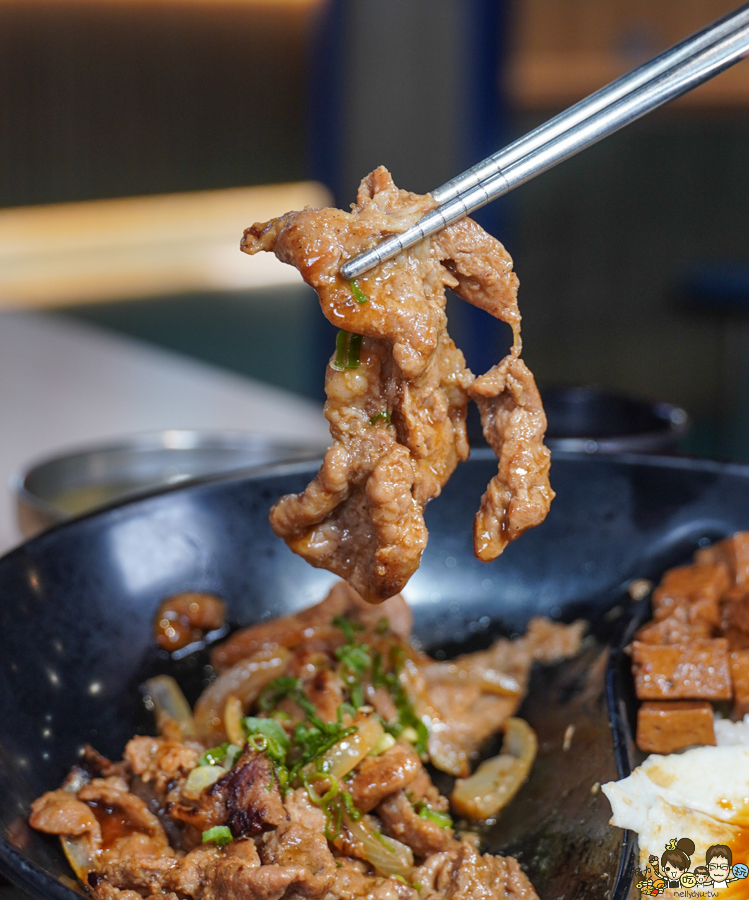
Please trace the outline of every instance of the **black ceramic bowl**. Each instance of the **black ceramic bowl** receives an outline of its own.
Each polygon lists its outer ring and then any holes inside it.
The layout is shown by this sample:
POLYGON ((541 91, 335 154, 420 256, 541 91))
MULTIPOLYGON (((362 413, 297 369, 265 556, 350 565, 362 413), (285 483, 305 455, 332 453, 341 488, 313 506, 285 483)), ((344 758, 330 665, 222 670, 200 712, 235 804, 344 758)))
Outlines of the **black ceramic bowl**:
MULTIPOLYGON (((427 508, 430 541, 420 569, 406 590, 415 612, 416 634, 428 649, 447 653, 488 644, 496 635, 521 630, 531 615, 590 619, 593 637, 577 660, 536 672, 522 712, 539 734, 539 757, 529 780, 499 821, 482 832, 488 849, 516 854, 543 898, 625 898, 632 876, 632 841, 607 823, 611 811, 596 784, 626 774, 632 761, 627 668, 616 654, 607 669, 607 647, 620 645, 639 605, 625 600, 630 579, 658 576, 665 568, 683 560, 701 543, 749 526, 749 468, 665 458, 555 456, 552 480, 558 495, 546 522, 509 547, 500 560, 486 566, 473 557, 470 526, 483 489, 497 467, 490 454, 479 451, 457 471, 440 498, 427 508)), ((205 658, 198 654, 175 663, 160 656, 151 643, 151 623, 156 604, 168 593, 189 589, 217 592, 227 599, 232 620, 242 624, 297 609, 321 598, 333 578, 311 568, 274 537, 267 522, 268 507, 283 492, 302 489, 315 467, 298 463, 237 479, 215 480, 141 499, 53 529, 0 560, 0 868, 36 898, 74 900, 68 869, 56 839, 30 832, 25 819, 32 799, 58 784, 86 740, 116 759, 132 733, 153 728, 139 698, 138 684, 159 670, 175 673, 193 700, 203 683, 205 658)))
POLYGON ((594 386, 559 386, 546 388, 541 392, 548 423, 546 438, 549 447, 554 450, 594 453, 652 453, 673 452, 690 427, 689 418, 685 410, 670 403, 646 401, 606 391, 594 386))

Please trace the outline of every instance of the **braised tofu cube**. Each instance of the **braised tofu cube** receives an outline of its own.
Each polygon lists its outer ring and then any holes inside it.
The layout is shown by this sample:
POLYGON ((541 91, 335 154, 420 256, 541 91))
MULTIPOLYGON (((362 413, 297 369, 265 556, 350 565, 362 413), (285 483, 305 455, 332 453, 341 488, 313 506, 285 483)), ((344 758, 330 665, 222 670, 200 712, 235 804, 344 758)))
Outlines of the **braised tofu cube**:
POLYGON ((723 604, 722 615, 722 625, 724 630, 733 629, 749 634, 749 591, 745 588, 734 588, 726 594, 723 604))
POLYGON ((682 644, 659 645, 634 641, 631 646, 633 669, 637 697, 642 700, 690 699, 721 700, 731 699, 732 693, 728 651, 728 643, 724 638, 712 639, 701 639, 682 644))
POLYGON ((636 634, 636 640, 646 643, 655 644, 683 644, 695 639, 710 639, 714 629, 703 622, 689 623, 684 616, 674 615, 657 621, 647 622, 636 634))
POLYGON ((730 668, 734 697, 734 712, 738 719, 749 713, 749 649, 737 650, 730 653, 730 668))
POLYGON ((712 564, 677 567, 667 572, 653 595, 653 617, 657 621, 673 616, 677 616, 690 624, 701 623, 711 628, 717 628, 720 623, 720 611, 719 602, 732 585, 728 567, 724 562, 717 562, 712 564))
POLYGON ((738 532, 732 536, 699 551, 695 555, 695 562, 700 565, 705 564, 723 563, 727 565, 732 579, 735 585, 749 589, 749 532, 738 532))
POLYGON ((644 702, 638 710, 636 744, 642 751, 650 753, 668 754, 694 745, 716 745, 713 721, 713 709, 708 701, 676 701, 644 702))

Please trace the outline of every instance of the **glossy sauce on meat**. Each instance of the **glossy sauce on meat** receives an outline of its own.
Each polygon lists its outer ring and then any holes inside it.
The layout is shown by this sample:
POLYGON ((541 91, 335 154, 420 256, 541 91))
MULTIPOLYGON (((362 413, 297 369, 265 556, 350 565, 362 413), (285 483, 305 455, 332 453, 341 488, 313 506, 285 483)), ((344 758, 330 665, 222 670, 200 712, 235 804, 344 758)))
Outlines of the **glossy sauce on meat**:
POLYGON ((521 360, 520 319, 517 303, 518 281, 505 248, 470 219, 464 219, 349 284, 339 273, 341 264, 391 234, 402 232, 435 206, 433 198, 399 190, 382 166, 362 181, 352 213, 331 209, 307 209, 247 228, 241 247, 246 252, 272 251, 281 260, 297 267, 306 281, 317 290, 324 315, 341 330, 337 350, 327 367, 325 412, 334 441, 316 478, 303 493, 280 498, 269 516, 273 530, 312 565, 330 570, 347 580, 367 601, 378 602, 401 591, 418 566, 428 538, 422 511, 438 495, 459 462, 469 457, 465 422, 468 399, 477 400, 486 438, 499 457, 499 468, 482 501, 474 529, 476 555, 485 562, 497 557, 509 542, 544 519, 554 495, 549 483, 549 454, 543 443, 546 421, 533 376, 521 360), (447 332, 446 289, 511 325, 515 341, 508 357, 482 377, 476 379, 447 332))
POLYGON ((479 853, 474 838, 457 830, 450 815, 450 801, 436 789, 425 763, 454 775, 467 776, 483 742, 501 729, 521 704, 533 661, 556 661, 577 652, 583 627, 533 619, 525 636, 515 641, 499 639, 489 649, 445 662, 437 662, 408 643, 412 617, 402 597, 396 595, 377 608, 366 603, 348 584, 340 581, 320 604, 293 615, 241 629, 212 653, 219 677, 202 693, 190 731, 204 741, 179 739, 176 721, 158 737, 137 734, 126 744, 123 761, 114 764, 89 747, 62 786, 34 801, 29 822, 36 829, 61 836, 66 855, 95 900, 135 900, 160 897, 169 900, 449 900, 538 900, 529 880, 512 858, 479 853), (229 721, 232 695, 241 704, 241 731, 233 731, 229 721), (252 661, 279 661, 260 681, 252 661), (201 724, 199 713, 207 705, 211 715, 201 724), (229 734, 239 734, 237 745, 228 743, 229 734))

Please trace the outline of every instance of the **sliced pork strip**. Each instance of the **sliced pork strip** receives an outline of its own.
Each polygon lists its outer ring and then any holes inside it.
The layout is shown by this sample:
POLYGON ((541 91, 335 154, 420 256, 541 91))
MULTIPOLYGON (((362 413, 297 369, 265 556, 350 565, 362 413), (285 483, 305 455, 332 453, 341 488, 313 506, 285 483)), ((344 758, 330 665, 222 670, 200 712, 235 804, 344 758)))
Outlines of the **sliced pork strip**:
POLYGON ((513 355, 519 356, 522 348, 520 332, 521 319, 517 299, 519 281, 514 271, 512 258, 501 243, 485 231, 473 219, 465 218, 442 230, 432 238, 436 252, 445 267, 455 276, 456 282, 453 289, 458 296, 511 326, 513 333, 513 355))
POLYGON ((334 441, 318 474, 303 493, 281 498, 270 513, 273 531, 314 566, 325 568, 348 580, 367 601, 378 602, 402 589, 418 566, 427 538, 422 509, 439 493, 457 465, 469 455, 464 422, 469 393, 480 402, 485 431, 500 460, 499 472, 489 487, 476 520, 475 539, 477 557, 493 560, 510 540, 543 519, 553 495, 548 483, 548 457, 542 443, 545 421, 529 371, 517 360, 521 347, 516 275, 504 246, 467 218, 360 277, 354 289, 339 273, 341 263, 393 233, 401 232, 434 206, 433 199, 399 190, 382 166, 362 181, 352 212, 306 209, 247 229, 241 247, 249 254, 267 250, 295 267, 317 291, 325 317, 345 331, 362 337, 358 364, 333 358, 326 373, 326 414, 334 441), (494 370, 482 378, 477 391, 463 356, 446 334, 445 287, 453 288, 461 297, 511 325, 514 337, 513 348, 501 374, 494 370), (521 398, 504 370, 513 366, 512 378, 521 380, 525 391, 521 398), (511 400, 518 415, 502 415, 511 400))
POLYGON ((386 797, 410 785, 422 769, 418 754, 409 744, 399 743, 377 757, 367 757, 358 766, 349 788, 355 807, 366 813, 373 809, 386 797))
POLYGON ((474 547, 477 558, 488 562, 499 556, 507 545, 528 529, 541 523, 545 518, 555 495, 549 481, 550 453, 543 443, 546 426, 546 419, 540 396, 531 372, 520 359, 510 355, 486 374, 477 379, 469 390, 479 406, 484 436, 499 458, 498 474, 491 480, 474 521, 474 547))
POLYGON ((414 879, 423 886, 419 896, 425 900, 538 900, 538 896, 516 860, 510 857, 493 856, 489 854, 481 855, 470 842, 464 840, 457 848, 433 855, 414 873, 414 879))

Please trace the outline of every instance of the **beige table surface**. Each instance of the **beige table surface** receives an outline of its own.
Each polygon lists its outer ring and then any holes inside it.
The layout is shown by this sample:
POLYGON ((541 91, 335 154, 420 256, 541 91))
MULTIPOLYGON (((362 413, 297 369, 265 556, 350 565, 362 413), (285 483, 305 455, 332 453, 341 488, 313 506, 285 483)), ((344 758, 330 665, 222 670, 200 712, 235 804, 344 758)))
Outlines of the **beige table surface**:
POLYGON ((319 405, 279 389, 247 379, 173 353, 48 314, 5 312, 0 313, 0 555, 20 541, 9 484, 12 474, 30 461, 62 450, 133 433, 171 428, 226 429, 268 434, 286 439, 324 441, 329 433, 319 405))

